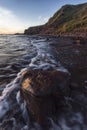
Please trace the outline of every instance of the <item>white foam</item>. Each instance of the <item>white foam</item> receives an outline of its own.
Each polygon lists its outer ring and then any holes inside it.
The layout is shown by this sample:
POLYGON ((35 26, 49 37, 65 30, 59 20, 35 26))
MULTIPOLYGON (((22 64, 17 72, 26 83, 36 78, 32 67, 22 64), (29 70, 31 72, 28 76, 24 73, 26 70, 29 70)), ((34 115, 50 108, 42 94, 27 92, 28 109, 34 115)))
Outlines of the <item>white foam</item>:
POLYGON ((26 106, 26 102, 24 101, 21 105, 22 115, 27 125, 29 126, 30 122, 29 116, 27 110, 26 106))
POLYGON ((62 118, 61 120, 60 118, 59 124, 61 129, 64 130, 71 130, 71 128, 67 126, 66 121, 66 120, 62 118))
POLYGON ((13 125, 16 126, 17 125, 16 122, 15 118, 12 117, 10 120, 13 121, 13 125))
POLYGON ((41 130, 41 127, 38 123, 34 123, 34 128, 30 130, 41 130))
POLYGON ((22 104, 21 103, 20 91, 18 91, 16 95, 16 99, 18 104, 22 104))
POLYGON ((9 109, 9 104, 6 100, 2 100, 4 101, 0 102, 0 119, 2 119, 2 118, 6 113, 9 109))
POLYGON ((0 101, 3 100, 9 96, 12 92, 13 91, 19 88, 19 84, 17 83, 18 84, 15 83, 14 85, 14 81, 12 85, 11 84, 7 86, 6 87, 3 91, 2 94, 1 98, 0 96, 0 101))
POLYGON ((59 71, 66 72, 70 74, 68 70, 62 66, 61 66, 56 69, 59 71))
POLYGON ((71 122, 76 122, 82 124, 83 124, 83 117, 81 113, 78 113, 74 114, 74 115, 71 120, 73 121, 71 122))
MULTIPOLYGON (((15 93, 17 93, 17 91, 18 91, 20 87, 19 82, 19 78, 20 80, 19 73, 16 79, 15 77, 15 80, 9 84, 7 85, 6 86, 2 93, 2 95, 0 97, 0 119, 4 117, 4 116, 10 109, 12 105, 11 102, 15 102, 10 98, 10 94, 11 96, 12 92, 15 93)), ((19 98, 17 94, 17 99, 18 100, 19 100, 18 97, 19 98)), ((14 96, 14 95, 13 94, 13 96, 14 96)), ((15 96, 15 98, 16 98, 16 97, 15 96)))
POLYGON ((26 125, 20 130, 29 130, 27 125, 26 125))
POLYGON ((86 81, 83 82, 87 83, 87 79, 86 81))
POLYGON ((61 66, 61 64, 55 60, 54 56, 50 53, 50 46, 47 44, 46 44, 43 42, 40 43, 38 40, 34 40, 32 43, 35 48, 36 46, 37 54, 37 55, 31 59, 31 64, 30 62, 29 67, 34 69, 34 68, 38 69, 42 69, 45 70, 50 68, 51 67, 60 71, 67 72, 68 72, 68 70, 61 66), (37 41, 39 42, 35 44, 36 41, 37 41))
POLYGON ((59 128, 58 124, 54 123, 54 121, 50 118, 51 123, 52 127, 52 128, 49 129, 52 130, 60 130, 60 126, 59 128))

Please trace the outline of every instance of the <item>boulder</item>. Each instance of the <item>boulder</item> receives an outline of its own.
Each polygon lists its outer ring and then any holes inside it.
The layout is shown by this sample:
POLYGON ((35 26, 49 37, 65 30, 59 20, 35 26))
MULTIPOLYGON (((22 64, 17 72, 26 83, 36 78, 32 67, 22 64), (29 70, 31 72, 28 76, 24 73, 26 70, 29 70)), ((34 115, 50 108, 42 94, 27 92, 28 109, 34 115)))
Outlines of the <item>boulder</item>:
POLYGON ((47 117, 51 117, 51 118, 57 115, 58 109, 60 106, 65 105, 65 101, 64 97, 68 95, 69 93, 70 76, 67 72, 63 72, 55 70, 27 70, 22 73, 22 78, 20 83, 21 85, 21 93, 22 97, 26 100, 27 106, 29 111, 32 115, 33 119, 34 119, 42 125, 44 125, 44 123, 47 119, 47 117))

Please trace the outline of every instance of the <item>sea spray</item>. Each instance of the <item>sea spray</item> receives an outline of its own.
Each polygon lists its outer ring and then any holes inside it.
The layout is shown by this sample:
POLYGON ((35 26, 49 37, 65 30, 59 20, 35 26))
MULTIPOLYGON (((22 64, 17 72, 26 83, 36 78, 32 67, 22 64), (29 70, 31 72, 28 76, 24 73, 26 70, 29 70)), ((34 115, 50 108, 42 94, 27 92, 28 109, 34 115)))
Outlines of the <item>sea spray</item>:
MULTIPOLYGON (((26 106, 26 102, 22 100, 21 96, 20 95, 20 83, 21 73, 25 70, 27 69, 23 69, 20 73, 19 72, 17 76, 10 84, 6 85, 6 86, 2 93, 2 95, 0 97, 0 127, 4 129, 8 129, 11 127, 9 126, 8 125, 11 120, 12 124, 12 128, 11 129, 15 128, 14 129, 14 130, 19 129, 21 129, 24 125, 29 125, 29 120, 28 122, 29 115, 28 117, 26 106), (20 118, 22 118, 23 121, 21 121, 20 122, 20 118), (17 118, 15 115, 18 113, 17 118), (19 125, 18 123, 19 121, 19 125)), ((29 126, 25 127, 27 128, 29 126)))

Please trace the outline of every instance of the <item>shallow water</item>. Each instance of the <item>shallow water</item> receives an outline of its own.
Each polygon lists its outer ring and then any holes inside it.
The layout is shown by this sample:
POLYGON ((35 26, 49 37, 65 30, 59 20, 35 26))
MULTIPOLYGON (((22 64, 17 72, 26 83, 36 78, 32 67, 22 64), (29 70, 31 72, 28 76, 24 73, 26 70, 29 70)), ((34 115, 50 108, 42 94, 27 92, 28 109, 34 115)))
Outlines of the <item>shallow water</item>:
POLYGON ((50 65, 54 66, 57 65, 57 64, 54 58, 50 52, 51 52, 51 50, 49 46, 49 44, 46 40, 46 38, 44 38, 38 37, 40 38, 34 37, 25 36, 19 35, 21 36, 13 35, 0 35, 0 84, 10 82, 9 79, 9 78, 12 79, 17 76, 15 75, 23 68, 30 66, 36 67, 41 66, 39 67, 50 65))
POLYGON ((17 76, 15 75, 23 68, 27 67, 29 65, 31 58, 32 56, 33 58, 36 54, 35 47, 33 47, 31 42, 30 38, 29 38, 25 36, 8 35, 7 35, 0 35, 0 84, 10 82, 11 78, 12 79, 17 76), (10 77, 10 80, 9 79, 10 77))
MULTIPOLYGON (((27 67, 35 69, 40 68, 44 70, 47 69, 53 69, 51 68, 59 69, 63 71, 67 71, 60 63, 55 57, 54 55, 56 52, 52 49, 50 45, 52 41, 52 39, 47 40, 45 37, 31 37, 22 35, 16 36, 18 35, 0 35, 0 87, 1 93, 4 88, 4 90, 0 98, 0 128, 4 130, 41 130, 41 128, 38 124, 34 122, 33 126, 31 126, 30 117, 27 113, 26 103, 20 96, 20 84, 19 82, 21 77, 21 73, 27 69, 27 67)), ((59 114, 58 121, 54 122, 52 119, 48 118, 51 124, 50 130, 86 130, 87 128, 87 119, 86 115, 87 105, 87 97, 83 94, 79 93, 79 92, 75 94, 72 94, 72 98, 67 98, 66 96, 67 107, 59 110, 59 114), (82 101, 82 104, 79 104, 78 102, 82 101), (85 105, 85 107, 83 107, 83 102, 85 105), (73 95, 77 95, 74 98, 73 95)), ((72 93, 75 93, 74 89, 72 93)))

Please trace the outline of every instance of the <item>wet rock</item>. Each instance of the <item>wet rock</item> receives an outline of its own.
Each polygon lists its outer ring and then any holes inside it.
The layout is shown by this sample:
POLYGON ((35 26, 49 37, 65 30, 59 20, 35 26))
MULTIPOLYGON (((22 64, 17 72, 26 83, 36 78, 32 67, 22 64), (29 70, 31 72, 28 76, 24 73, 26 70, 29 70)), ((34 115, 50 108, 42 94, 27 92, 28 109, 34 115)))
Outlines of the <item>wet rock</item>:
POLYGON ((75 39, 74 37, 74 43, 78 45, 85 44, 87 43, 87 39, 85 38, 80 37, 76 37, 75 39))
POLYGON ((63 105, 65 105, 65 101, 64 96, 68 95, 69 93, 70 76, 69 75, 67 72, 63 72, 55 70, 44 70, 46 71, 40 70, 27 70, 22 73, 22 79, 20 85, 21 83, 21 93, 22 97, 26 100, 28 108, 34 119, 42 125, 46 125, 47 123, 47 117, 51 117, 52 118, 58 114, 58 108, 63 105), (44 123, 45 121, 46 123, 44 123))

